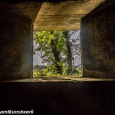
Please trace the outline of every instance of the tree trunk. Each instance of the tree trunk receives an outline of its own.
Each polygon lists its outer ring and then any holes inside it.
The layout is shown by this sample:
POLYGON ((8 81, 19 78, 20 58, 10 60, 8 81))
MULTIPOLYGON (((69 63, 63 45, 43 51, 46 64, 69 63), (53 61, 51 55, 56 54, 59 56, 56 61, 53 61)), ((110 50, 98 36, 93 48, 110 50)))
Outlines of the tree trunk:
MULTIPOLYGON (((55 65, 57 69, 57 73, 62 74, 62 66, 59 65, 58 62, 61 62, 60 55, 60 50, 59 52, 56 46, 55 40, 51 40, 51 44, 52 52, 54 56, 55 61, 55 65)), ((54 31, 51 31, 51 35, 53 32, 54 31)), ((57 37, 57 39, 58 39, 58 38, 57 37)))
POLYGON ((72 55, 70 43, 68 37, 69 39, 68 34, 70 32, 66 31, 64 32, 66 40, 66 46, 68 54, 67 52, 68 67, 68 74, 71 73, 72 69, 72 55))

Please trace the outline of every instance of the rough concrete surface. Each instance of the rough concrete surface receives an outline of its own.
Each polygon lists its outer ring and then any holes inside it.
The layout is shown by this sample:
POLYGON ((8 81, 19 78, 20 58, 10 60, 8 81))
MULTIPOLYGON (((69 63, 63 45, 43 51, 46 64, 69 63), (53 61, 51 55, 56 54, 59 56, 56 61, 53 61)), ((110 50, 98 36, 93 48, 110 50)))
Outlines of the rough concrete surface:
POLYGON ((5 11, 2 10, 2 12, 0 12, 0 48, 0 79, 15 79, 26 78, 30 78, 30 76, 32 76, 31 70, 32 71, 32 35, 32 24, 31 26, 32 21, 30 19, 23 17, 20 16, 13 13, 9 13, 5 11))
POLYGON ((51 31, 60 30, 79 30, 80 28, 80 22, 82 17, 83 17, 104 1, 105 0, 97 0, 99 1, 93 0, 86 0, 84 1, 78 0, 76 1, 70 1, 60 2, 56 4, 51 3, 47 2, 44 2, 41 7, 40 11, 38 12, 37 17, 35 20, 34 25, 34 30, 42 30, 40 31, 47 30, 49 31, 53 30, 51 31))
POLYGON ((115 78, 115 40, 114 38, 115 34, 114 32, 115 28, 114 23, 115 15, 115 8, 113 3, 113 6, 108 6, 107 8, 107 3, 105 2, 99 6, 86 16, 82 19, 81 23, 82 45, 82 49, 83 67, 83 76, 86 77, 90 77, 95 78, 93 77, 110 78, 115 78), (106 5, 106 8, 105 9, 100 9, 100 7, 104 8, 106 5))
POLYGON ((75 1, 70 1, 54 3, 48 2, 19 2, 14 4, 10 3, 6 3, 0 2, 0 66, 0 79, 13 79, 28 78, 32 77, 32 39, 33 30, 72 30, 81 29, 82 52, 83 74, 84 77, 97 77, 97 75, 101 77, 108 78, 114 78, 115 70, 115 56, 114 52, 115 52, 114 28, 115 10, 114 6, 115 4, 114 0, 77 0, 75 1), (80 26, 81 23, 81 28, 80 26))
MULTIPOLYGON (((29 5, 25 3, 7 4, 2 3, 4 4, 0 4, 0 80, 4 79, 10 83, 0 83, 0 112, 9 110, 16 111, 25 110, 29 111, 33 110, 35 115, 115 115, 115 82, 110 79, 90 78, 71 78, 76 80, 76 82, 67 79, 63 82, 58 82, 52 77, 54 81, 40 80, 39 78, 29 79, 32 74, 32 31, 32 23, 35 18, 34 15, 39 16, 38 8, 39 4, 31 3, 36 7, 36 11, 34 12, 34 8, 30 8, 30 12, 38 13, 38 14, 33 14, 30 16, 27 12, 29 5), (13 81, 13 79, 18 79, 21 78, 29 78, 21 81, 13 81), (16 7, 16 13, 14 8, 13 12, 11 7, 16 7), (7 80, 12 78, 12 83, 7 80), (32 83, 27 83, 31 81, 32 83), (20 4, 18 8, 18 4, 20 4)), ((101 77, 106 74, 111 78, 115 76, 114 72, 115 70, 115 44, 115 29, 114 25, 115 21, 115 7, 114 0, 105 0, 104 4, 101 5, 88 15, 83 18, 81 24, 81 31, 82 49, 83 77, 96 77, 100 76, 101 77)), ((49 24, 49 22, 54 24, 57 30, 60 29, 78 29, 76 22, 80 23, 76 20, 80 20, 79 16, 81 16, 76 14, 77 8, 72 6, 75 4, 67 5, 67 1, 65 4, 65 8, 69 8, 73 7, 73 8, 72 12, 76 13, 69 17, 62 16, 63 13, 67 13, 63 7, 64 5, 63 1, 60 6, 61 7, 56 7, 57 13, 55 16, 54 21, 52 20, 53 16, 46 17, 46 12, 44 13, 45 17, 41 16, 36 18, 36 28, 39 30, 43 30, 46 26, 49 26, 44 30, 53 30, 49 24), (60 13, 62 17, 60 20, 64 21, 63 26, 57 27, 56 23, 54 23, 58 16, 56 15, 60 13), (43 20, 42 24, 37 21, 42 21, 42 18, 47 18, 43 20), (76 18, 69 18, 74 15, 76 18), (37 27, 37 25, 41 24, 41 26, 37 27), (67 24, 64 23, 67 19, 67 24), (60 9, 59 13, 57 8, 60 9), (51 18, 52 23, 49 21, 51 18), (47 23, 43 22, 48 21, 47 23)), ((84 7, 88 14, 92 7, 85 6, 85 2, 89 2, 89 0, 79 0, 80 3, 84 3, 84 7)), ((77 7, 81 9, 81 8, 82 4, 77 3, 74 5, 81 5, 77 7)), ((52 12, 55 8, 56 4, 51 7, 53 7, 52 12)), ((99 0, 91 0, 93 1, 102 2, 99 0)), ((47 7, 47 8, 41 11, 48 11, 47 7)), ((49 11, 50 13, 50 5, 48 5, 49 11)), ((84 11, 79 10, 84 13, 84 11)), ((53 13, 55 14, 55 10, 53 13)), ((13 1, 14 0, 8 0, 13 1)), ((62 23, 59 24, 62 25, 62 23)))

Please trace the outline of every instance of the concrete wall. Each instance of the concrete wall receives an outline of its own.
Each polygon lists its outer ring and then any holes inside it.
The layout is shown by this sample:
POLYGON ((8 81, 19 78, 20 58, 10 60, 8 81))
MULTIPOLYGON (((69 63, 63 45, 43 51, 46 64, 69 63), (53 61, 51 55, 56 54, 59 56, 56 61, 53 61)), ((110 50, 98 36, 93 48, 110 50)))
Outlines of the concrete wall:
POLYGON ((30 78, 32 75, 32 62, 33 64, 32 55, 33 50, 32 47, 32 27, 31 23, 32 23, 30 19, 19 16, 15 14, 6 12, 1 10, 0 13, 0 80, 15 79, 30 78))
POLYGON ((110 6, 111 5, 107 3, 107 1, 104 2, 104 3, 99 6, 90 13, 83 18, 82 17, 81 23, 82 49, 82 53, 83 71, 83 76, 86 77, 94 77, 111 78, 115 78, 115 31, 115 6, 114 4, 110 6), (108 8, 107 6, 108 4, 108 8))

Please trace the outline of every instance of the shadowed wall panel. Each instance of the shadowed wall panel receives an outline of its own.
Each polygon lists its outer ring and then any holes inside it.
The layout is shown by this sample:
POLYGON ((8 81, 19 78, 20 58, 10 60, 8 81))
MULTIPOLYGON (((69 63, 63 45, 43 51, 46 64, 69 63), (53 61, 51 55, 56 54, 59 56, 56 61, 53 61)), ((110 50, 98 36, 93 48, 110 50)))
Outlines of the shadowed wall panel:
POLYGON ((115 26, 114 22, 115 18, 115 7, 114 5, 110 7, 100 10, 99 9, 107 4, 106 2, 102 4, 90 13, 81 20, 81 28, 82 40, 82 44, 83 68, 83 76, 86 77, 94 77, 111 78, 115 78, 115 40, 114 38, 115 34, 115 26))
POLYGON ((0 80, 12 79, 29 78, 32 76, 32 62, 33 64, 32 55, 32 24, 31 26, 32 21, 30 19, 19 16, 12 13, 8 13, 4 11, 1 11, 0 16, 0 32, 1 30, 0 37, 0 80))

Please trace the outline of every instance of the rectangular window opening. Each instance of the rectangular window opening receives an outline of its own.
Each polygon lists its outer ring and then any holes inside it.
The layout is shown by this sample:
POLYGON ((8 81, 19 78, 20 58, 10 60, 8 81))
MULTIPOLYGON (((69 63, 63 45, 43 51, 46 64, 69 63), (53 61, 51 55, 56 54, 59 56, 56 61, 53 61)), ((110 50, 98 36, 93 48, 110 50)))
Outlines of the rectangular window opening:
POLYGON ((33 34, 33 78, 37 79, 37 81, 52 81, 50 82, 57 81, 77 81, 77 79, 82 77, 81 62, 81 45, 80 30, 75 30, 77 31, 34 31, 33 34))

